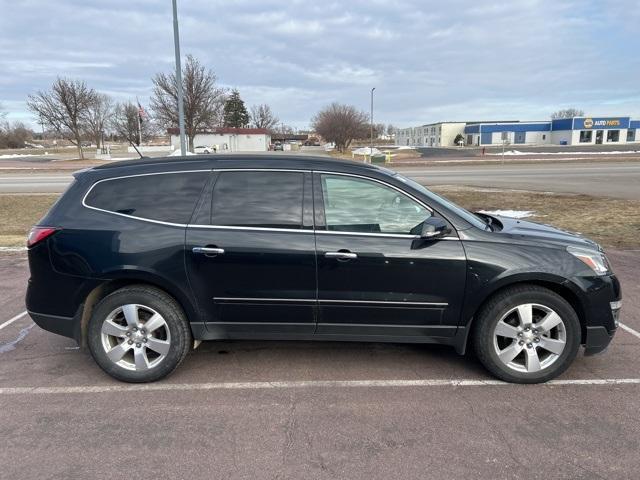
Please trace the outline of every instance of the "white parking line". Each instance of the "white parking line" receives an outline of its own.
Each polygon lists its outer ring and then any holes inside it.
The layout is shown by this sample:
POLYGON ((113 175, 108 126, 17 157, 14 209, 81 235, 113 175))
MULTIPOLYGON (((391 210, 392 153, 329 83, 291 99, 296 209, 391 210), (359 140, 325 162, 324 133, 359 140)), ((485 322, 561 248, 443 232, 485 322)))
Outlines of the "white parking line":
MULTIPOLYGON (((397 387, 480 387, 493 386, 514 387, 518 385, 508 383, 496 380, 462 380, 427 379, 423 380, 356 380, 334 381, 285 381, 263 382, 227 382, 180 384, 162 383, 138 385, 126 385, 122 384, 95 386, 43 387, 6 387, 0 388, 0 395, 8 395, 31 394, 35 395, 50 394, 80 394, 103 393, 174 391, 229 390, 265 390, 319 388, 397 387)), ((640 385, 640 378, 624 378, 620 379, 599 379, 553 380, 541 386, 581 386, 640 385)), ((524 388, 535 388, 532 386, 520 386, 524 388)))
POLYGON ((0 330, 4 328, 23 317, 29 312, 25 311, 21 313, 12 318, 1 324, 0 325, 0 330))
POLYGON ((637 331, 631 328, 624 324, 620 323, 619 324, 620 328, 629 333, 640 339, 640 332, 637 331))

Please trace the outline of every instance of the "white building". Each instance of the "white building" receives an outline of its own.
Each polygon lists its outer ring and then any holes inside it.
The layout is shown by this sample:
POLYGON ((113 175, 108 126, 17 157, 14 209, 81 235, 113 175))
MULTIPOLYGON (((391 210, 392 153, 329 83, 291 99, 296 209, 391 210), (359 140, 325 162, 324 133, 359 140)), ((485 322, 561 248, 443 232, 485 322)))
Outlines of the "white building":
POLYGON ((395 144, 401 146, 443 147, 456 146, 454 142, 457 135, 462 135, 466 124, 463 122, 440 122, 436 123, 402 129, 397 129, 395 135, 395 144))
POLYGON ((536 146, 553 145, 587 145, 640 143, 640 120, 634 120, 627 116, 617 117, 579 117, 541 121, 521 121, 455 122, 444 122, 397 130, 396 145, 424 147, 454 146, 454 140, 458 134, 462 134, 466 146, 486 146, 507 144, 536 146))
MULTIPOLYGON (((271 137, 269 131, 265 129, 221 127, 196 134, 194 140, 194 147, 202 146, 207 147, 217 146, 218 152, 259 152, 268 151, 271 141, 271 137)), ((180 140, 178 132, 174 129, 170 129, 171 139, 171 144, 174 149, 180 149, 180 140)))

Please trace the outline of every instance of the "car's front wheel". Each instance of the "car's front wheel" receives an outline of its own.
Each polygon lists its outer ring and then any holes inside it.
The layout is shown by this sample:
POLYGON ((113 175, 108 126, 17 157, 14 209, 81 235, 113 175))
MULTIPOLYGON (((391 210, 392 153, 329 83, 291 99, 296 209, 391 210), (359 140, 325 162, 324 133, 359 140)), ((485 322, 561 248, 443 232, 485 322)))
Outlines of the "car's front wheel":
POLYGON ((148 382, 160 379, 171 373, 182 361, 189 351, 191 340, 190 330, 183 311, 174 299, 159 289, 142 285, 137 285, 120 289, 106 296, 94 309, 88 325, 87 342, 93 358, 104 371, 117 379, 128 382, 148 382))
POLYGON ((537 383, 544 382, 556 377, 566 370, 575 358, 579 349, 581 334, 580 323, 574 310, 568 302, 553 291, 534 285, 523 285, 506 289, 494 296, 483 306, 476 320, 473 339, 475 352, 482 363, 491 373, 502 380, 518 383, 537 383))

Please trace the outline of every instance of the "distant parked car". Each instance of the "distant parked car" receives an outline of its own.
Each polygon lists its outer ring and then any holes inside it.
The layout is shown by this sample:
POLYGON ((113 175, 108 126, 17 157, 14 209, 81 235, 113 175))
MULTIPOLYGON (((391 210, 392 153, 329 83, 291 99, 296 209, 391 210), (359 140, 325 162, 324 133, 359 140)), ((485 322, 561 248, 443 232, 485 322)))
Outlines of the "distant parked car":
POLYGON ((274 145, 274 151, 283 151, 284 149, 283 144, 280 142, 276 142, 274 145))
POLYGON ((214 150, 214 148, 213 147, 203 146, 198 146, 194 147, 194 153, 199 154, 209 154, 213 152, 214 150))
POLYGON ((87 141, 83 141, 85 142, 81 142, 81 147, 85 148, 87 147, 91 147, 91 142, 87 141))

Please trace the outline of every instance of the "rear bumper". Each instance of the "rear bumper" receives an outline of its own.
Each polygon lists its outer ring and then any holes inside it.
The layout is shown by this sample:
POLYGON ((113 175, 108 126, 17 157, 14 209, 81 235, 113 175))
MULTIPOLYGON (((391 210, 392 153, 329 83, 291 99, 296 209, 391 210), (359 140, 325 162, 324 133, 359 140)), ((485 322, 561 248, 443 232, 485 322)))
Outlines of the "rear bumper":
POLYGON ((50 332, 67 337, 75 339, 77 342, 79 339, 79 323, 76 317, 69 317, 38 313, 28 310, 29 315, 38 326, 50 332))

